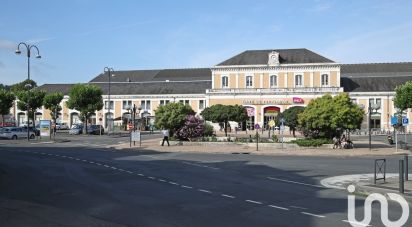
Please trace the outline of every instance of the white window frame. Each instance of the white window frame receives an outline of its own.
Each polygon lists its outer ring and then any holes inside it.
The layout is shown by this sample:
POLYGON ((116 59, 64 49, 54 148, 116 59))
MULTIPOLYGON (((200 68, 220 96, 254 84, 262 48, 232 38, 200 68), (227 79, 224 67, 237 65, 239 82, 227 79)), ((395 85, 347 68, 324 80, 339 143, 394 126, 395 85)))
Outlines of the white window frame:
POLYGON ((108 105, 110 105, 110 111, 111 110, 115 109, 114 108, 114 101, 112 100, 110 100, 110 104, 107 102, 109 102, 107 99, 104 104, 105 111, 106 110, 108 110, 109 109, 108 105))
POLYGON ((151 102, 152 104, 151 100, 141 100, 141 106, 142 110, 151 110, 151 102))
POLYGON ((229 76, 227 75, 222 75, 221 78, 221 88, 229 88, 229 76), (226 78, 226 86, 224 83, 224 78, 226 78))
POLYGON ((201 110, 205 109, 205 104, 206 104, 205 100, 198 100, 198 106, 199 110, 201 110), (203 104, 203 108, 201 108, 201 104, 200 106, 201 101, 203 104))
POLYGON ((322 73, 321 76, 321 86, 323 87, 325 87, 329 86, 330 82, 330 75, 327 73, 322 73), (327 83, 324 83, 324 77, 325 75, 327 79, 326 80, 327 83))
POLYGON ((133 103, 132 100, 122 100, 122 108, 123 110, 127 110, 127 108, 132 106, 133 103), (126 105, 124 105, 125 103, 126 101, 126 105))
POLYGON ((298 73, 294 74, 294 87, 303 87, 304 78, 303 73, 298 73), (299 75, 301 79, 300 80, 300 84, 297 84, 298 79, 297 81, 297 79, 299 75))
POLYGON ((270 88, 274 88, 278 87, 278 75, 276 74, 271 74, 269 77, 269 86, 270 88), (275 79, 275 83, 276 82, 273 86, 272 82, 272 77, 276 78, 275 79))
POLYGON ((165 99, 167 100, 160 100, 159 103, 160 106, 166 105, 171 102, 169 101, 171 100, 165 99))
POLYGON ((248 88, 253 88, 254 86, 253 87, 254 83, 254 76, 252 75, 246 75, 245 80, 245 87, 248 88), (250 83, 250 85, 248 85, 248 78, 251 78, 250 83))

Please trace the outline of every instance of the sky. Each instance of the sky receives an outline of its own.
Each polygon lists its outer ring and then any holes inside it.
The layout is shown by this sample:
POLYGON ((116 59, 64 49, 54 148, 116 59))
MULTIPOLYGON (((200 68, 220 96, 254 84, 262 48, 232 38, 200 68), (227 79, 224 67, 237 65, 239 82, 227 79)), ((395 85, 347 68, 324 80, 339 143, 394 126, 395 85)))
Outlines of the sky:
POLYGON ((245 50, 272 49, 307 48, 339 63, 412 62, 412 0, 393 0, 389 1, 371 0, 289 0, 285 1, 267 0, 141 0, 1 0, 0 9, 0 83, 9 85, 27 79, 27 65, 26 48, 21 48, 22 54, 17 56, 14 52, 18 43, 22 42, 39 47, 41 59, 34 58, 37 52, 32 49, 31 66, 31 78, 39 84, 52 83, 80 83, 87 82, 102 72, 105 67, 111 67, 115 70, 126 70, 211 67, 245 50))

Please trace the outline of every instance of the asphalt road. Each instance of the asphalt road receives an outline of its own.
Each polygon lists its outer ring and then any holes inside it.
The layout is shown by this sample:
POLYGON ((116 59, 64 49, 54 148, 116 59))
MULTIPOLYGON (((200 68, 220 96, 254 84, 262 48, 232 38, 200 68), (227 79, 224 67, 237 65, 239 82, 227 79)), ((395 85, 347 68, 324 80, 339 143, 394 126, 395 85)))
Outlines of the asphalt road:
MULTIPOLYGON (((123 151, 102 148, 97 146, 77 147, 66 144, 31 144, 23 143, 8 145, 1 141, 0 150, 0 226, 351 226, 347 221, 347 191, 323 188, 318 182, 322 179, 331 176, 373 172, 373 158, 290 157, 247 155, 171 153, 123 151)), ((382 226, 380 219, 380 206, 374 203, 372 226, 382 226)), ((390 203, 389 216, 393 221, 401 216, 401 207, 390 203)), ((357 216, 359 220, 363 217, 363 206, 364 198, 358 196, 357 207, 357 216)), ((388 157, 389 172, 396 172, 398 157, 388 157)), ((412 226, 412 218, 405 226, 412 226)))

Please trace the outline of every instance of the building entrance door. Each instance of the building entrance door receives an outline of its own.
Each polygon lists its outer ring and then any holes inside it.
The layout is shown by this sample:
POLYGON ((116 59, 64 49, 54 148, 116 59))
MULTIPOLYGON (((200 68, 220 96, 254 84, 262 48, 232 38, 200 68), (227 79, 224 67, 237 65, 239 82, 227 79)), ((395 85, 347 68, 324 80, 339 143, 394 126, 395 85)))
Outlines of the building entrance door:
POLYGON ((269 107, 265 107, 264 110, 264 127, 265 129, 269 129, 269 125, 268 124, 270 120, 275 120, 277 115, 280 113, 280 108, 275 106, 271 106, 269 107))

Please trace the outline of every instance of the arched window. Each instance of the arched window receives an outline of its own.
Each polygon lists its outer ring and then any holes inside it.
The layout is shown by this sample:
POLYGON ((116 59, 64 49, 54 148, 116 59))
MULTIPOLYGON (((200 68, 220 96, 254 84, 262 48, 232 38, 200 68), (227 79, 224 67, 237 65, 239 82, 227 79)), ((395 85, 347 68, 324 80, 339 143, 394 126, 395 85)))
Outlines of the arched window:
POLYGON ((228 86, 228 76, 222 76, 222 85, 221 83, 222 88, 227 88, 228 86))
POLYGON ((277 87, 278 86, 277 83, 277 76, 275 75, 271 75, 270 78, 270 87, 272 88, 273 87, 277 87))
POLYGON ((302 80, 302 75, 298 74, 299 75, 295 75, 295 86, 298 87, 303 85, 302 80))
POLYGON ((249 88, 253 87, 253 77, 251 76, 246 76, 246 87, 249 88))
POLYGON ((328 86, 329 84, 329 75, 327 74, 322 74, 321 79, 321 85, 324 86, 328 86))

